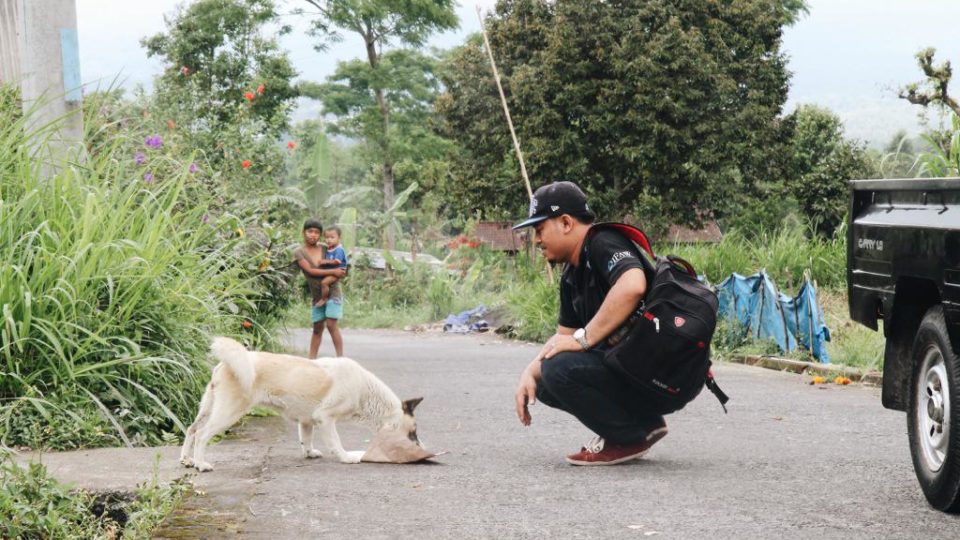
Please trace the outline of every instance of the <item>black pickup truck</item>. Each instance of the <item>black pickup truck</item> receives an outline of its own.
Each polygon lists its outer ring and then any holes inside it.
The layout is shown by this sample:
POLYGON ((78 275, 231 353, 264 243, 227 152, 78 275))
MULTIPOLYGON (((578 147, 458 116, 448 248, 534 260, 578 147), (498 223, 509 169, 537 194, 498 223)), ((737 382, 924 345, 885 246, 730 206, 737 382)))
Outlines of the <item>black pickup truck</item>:
POLYGON ((909 438, 915 473, 931 506, 947 512, 960 512, 960 320, 960 178, 943 179, 859 180, 851 182, 851 204, 847 243, 849 308, 851 318, 875 330, 881 320, 886 343, 884 356, 882 402, 885 407, 906 412, 909 438))

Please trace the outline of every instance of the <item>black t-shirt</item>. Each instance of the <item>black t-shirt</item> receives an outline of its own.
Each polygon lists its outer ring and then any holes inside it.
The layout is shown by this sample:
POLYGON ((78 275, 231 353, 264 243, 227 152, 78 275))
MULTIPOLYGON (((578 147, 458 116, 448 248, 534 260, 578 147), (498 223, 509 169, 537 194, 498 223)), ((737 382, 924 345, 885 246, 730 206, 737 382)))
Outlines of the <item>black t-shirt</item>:
POLYGON ((561 279, 560 296, 559 325, 571 328, 582 328, 594 317, 610 289, 623 273, 632 268, 644 269, 635 244, 615 230, 600 230, 588 236, 582 247, 578 267, 567 264, 561 279))

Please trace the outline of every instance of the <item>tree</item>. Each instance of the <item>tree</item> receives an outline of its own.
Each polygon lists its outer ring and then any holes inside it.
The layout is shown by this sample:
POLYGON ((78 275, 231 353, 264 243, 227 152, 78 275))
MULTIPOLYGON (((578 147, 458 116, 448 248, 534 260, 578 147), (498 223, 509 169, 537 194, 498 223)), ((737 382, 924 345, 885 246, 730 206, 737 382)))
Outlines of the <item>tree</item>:
MULTIPOLYGON (((487 27, 531 176, 537 184, 563 179, 575 180, 589 192, 593 206, 609 217, 629 213, 651 218, 651 208, 675 221, 697 222, 706 212, 721 214, 737 209, 740 200, 758 181, 779 175, 785 142, 778 116, 786 99, 788 75, 780 48, 781 29, 795 12, 768 0, 717 3, 622 0, 587 2, 572 0, 501 0, 487 20, 487 27)), ((482 43, 474 38, 451 55, 441 75, 447 92, 437 104, 443 118, 442 133, 460 144, 456 180, 448 184, 452 199, 465 201, 460 211, 518 215, 527 206, 488 65, 483 59, 482 43)))
MULTIPOLYGON (((435 32, 456 28, 457 24, 453 0, 304 0, 317 10, 312 29, 314 35, 319 37, 318 50, 323 50, 329 42, 341 39, 339 32, 344 30, 355 33, 362 38, 369 72, 364 74, 355 61, 340 68, 341 79, 351 80, 354 76, 364 79, 369 94, 366 98, 374 104, 378 113, 378 121, 376 125, 367 118, 363 132, 364 137, 378 148, 382 179, 384 211, 394 206, 395 188, 394 164, 395 160, 390 133, 394 105, 389 94, 396 80, 384 71, 385 48, 394 41, 413 47, 421 47, 429 35, 435 32)), ((393 234, 388 232, 387 245, 392 248, 395 242, 393 234)))
MULTIPOLYGON (((366 142, 368 148, 374 150, 376 161, 382 163, 384 143, 388 149, 391 186, 399 185, 401 191, 420 178, 421 174, 429 174, 435 167, 434 161, 441 160, 448 150, 449 144, 430 129, 434 101, 439 93, 439 80, 433 75, 436 59, 414 50, 398 49, 383 54, 376 70, 361 60, 341 62, 333 75, 323 85, 301 84, 303 94, 322 100, 325 112, 337 118, 327 126, 330 132, 366 142), (385 134, 381 115, 375 96, 379 88, 385 100, 391 103, 390 123, 385 134)), ((383 231, 387 245, 393 247, 395 243, 395 231, 392 227, 383 231)), ((395 206, 395 197, 391 195, 391 205, 380 209, 384 211, 395 206)), ((414 194, 412 200, 417 203, 420 195, 414 194)))
POLYGON ((172 126, 219 171, 245 181, 238 193, 268 185, 276 187, 284 155, 276 146, 276 140, 287 129, 290 107, 298 94, 291 81, 296 74, 286 53, 280 50, 276 41, 263 35, 263 26, 276 22, 277 13, 272 0, 197 0, 166 18, 167 31, 140 41, 150 57, 159 56, 164 62, 164 72, 155 79, 155 113, 172 126))
MULTIPOLYGON (((943 110, 950 110, 955 117, 960 117, 960 104, 949 92, 949 86, 952 76, 952 67, 949 59, 936 66, 934 64, 935 48, 928 48, 917 53, 916 58, 920 67, 927 79, 920 83, 911 83, 902 88, 899 93, 899 97, 924 108, 937 107, 943 110)), ((953 151, 955 132, 949 127, 945 129, 929 129, 924 138, 937 147, 939 154, 945 156, 950 155, 953 151)))
POLYGON ((829 110, 805 104, 790 114, 795 125, 791 143, 791 156, 790 173, 784 184, 786 191, 798 201, 801 211, 813 221, 817 232, 829 237, 843 220, 847 210, 848 200, 848 182, 852 179, 872 178, 876 172, 862 143, 845 139, 841 120, 829 110))
POLYGON ((936 48, 928 48, 919 52, 916 56, 919 66, 927 78, 923 83, 911 83, 902 88, 899 93, 899 97, 912 103, 927 107, 931 105, 938 105, 951 110, 956 114, 960 116, 960 103, 949 94, 949 86, 952 75, 952 67, 949 60, 944 61, 938 66, 933 65, 936 48))
POLYGON ((288 185, 297 186, 303 192, 312 214, 321 217, 325 223, 338 216, 329 214, 333 209, 325 207, 330 197, 351 186, 364 184, 369 168, 368 162, 369 157, 360 144, 345 144, 332 139, 327 136, 325 124, 317 120, 308 120, 296 124, 292 129, 291 136, 296 145, 291 154, 288 185))

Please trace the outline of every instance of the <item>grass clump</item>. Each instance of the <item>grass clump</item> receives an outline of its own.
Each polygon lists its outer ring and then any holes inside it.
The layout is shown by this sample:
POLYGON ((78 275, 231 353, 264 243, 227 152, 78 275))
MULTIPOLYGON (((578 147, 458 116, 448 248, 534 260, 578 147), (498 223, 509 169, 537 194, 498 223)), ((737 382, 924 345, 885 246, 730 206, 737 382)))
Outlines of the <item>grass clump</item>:
POLYGON ((145 178, 128 153, 124 138, 118 136, 77 161, 51 161, 48 142, 54 127, 46 126, 32 132, 27 126, 30 113, 0 124, 0 422, 0 445, 64 449, 113 445, 149 445, 172 441, 185 429, 180 419, 193 417, 210 369, 205 358, 211 333, 236 328, 258 292, 235 253, 237 234, 223 229, 232 219, 206 220, 208 200, 184 194, 192 179, 187 163, 171 164, 164 173, 145 178))
POLYGON ((158 484, 155 472, 152 480, 143 484, 133 493, 92 493, 81 490, 73 490, 51 477, 42 464, 34 462, 22 467, 6 457, 0 464, 0 535, 4 538, 24 538, 145 539, 150 537, 151 533, 178 504, 187 488, 185 483, 177 481, 167 485, 158 484))

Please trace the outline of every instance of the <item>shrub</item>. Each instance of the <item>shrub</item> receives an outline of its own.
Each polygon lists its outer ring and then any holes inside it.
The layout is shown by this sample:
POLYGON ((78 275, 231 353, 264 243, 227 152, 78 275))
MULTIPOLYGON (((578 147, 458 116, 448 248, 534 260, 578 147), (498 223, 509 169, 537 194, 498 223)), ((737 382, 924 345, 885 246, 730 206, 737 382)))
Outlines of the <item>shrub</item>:
POLYGON ((116 444, 156 444, 184 429, 180 419, 192 417, 209 372, 205 357, 211 332, 238 328, 240 310, 249 308, 256 291, 242 273, 242 265, 232 254, 234 243, 216 220, 205 221, 206 200, 196 195, 188 199, 183 193, 192 176, 187 166, 169 157, 155 157, 166 165, 151 178, 145 178, 119 139, 103 144, 99 153, 90 153, 81 164, 58 162, 40 164, 32 155, 46 155, 44 135, 26 131, 24 117, 0 126, 0 256, 0 443, 11 445, 71 447, 116 444))

